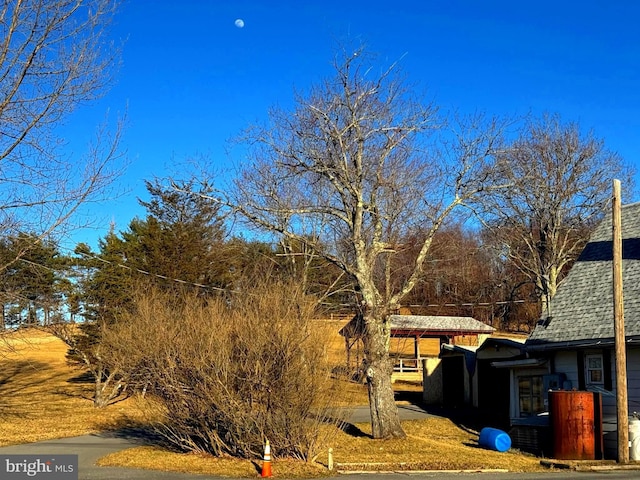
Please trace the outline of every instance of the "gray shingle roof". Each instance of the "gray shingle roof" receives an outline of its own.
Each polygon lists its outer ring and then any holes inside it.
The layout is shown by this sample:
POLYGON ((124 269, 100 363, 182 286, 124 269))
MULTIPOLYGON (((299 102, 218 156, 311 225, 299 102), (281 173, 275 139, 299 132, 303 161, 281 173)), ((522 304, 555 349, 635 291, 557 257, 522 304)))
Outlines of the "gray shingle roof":
MULTIPOLYGON (((464 334, 479 334, 483 333, 490 334, 496 329, 471 317, 443 316, 398 315, 390 315, 391 329, 393 330, 430 332, 436 334, 439 332, 452 332, 464 334)), ((362 318, 357 315, 339 331, 340 335, 350 337, 354 337, 359 335, 363 329, 362 318)))
MULTIPOLYGON (((540 321, 526 343, 531 346, 569 342, 610 341, 614 338, 613 299, 612 244, 612 217, 610 212, 595 231, 578 259, 567 276, 561 283, 551 303, 551 319, 546 326, 540 321)), ((627 337, 640 335, 640 202, 622 206, 623 268, 623 285, 625 332, 627 337)))
POLYGON ((496 329, 471 317, 445 316, 430 316, 408 315, 390 315, 391 329, 414 330, 441 331, 455 331, 479 333, 491 333, 496 329))

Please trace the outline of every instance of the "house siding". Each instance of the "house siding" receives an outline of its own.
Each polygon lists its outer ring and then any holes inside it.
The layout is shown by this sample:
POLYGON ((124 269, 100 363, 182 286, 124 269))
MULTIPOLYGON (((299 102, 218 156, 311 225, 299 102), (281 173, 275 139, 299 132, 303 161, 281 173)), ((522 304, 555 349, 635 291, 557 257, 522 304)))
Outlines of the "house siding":
MULTIPOLYGON (((604 450, 606 458, 617 459, 617 417, 616 394, 617 390, 615 366, 615 362, 612 358, 611 367, 612 383, 613 387, 612 391, 603 391, 602 400, 604 450)), ((640 349, 630 348, 627 351, 627 383, 628 409, 630 416, 634 409, 639 407, 640 400, 640 349)))
POLYGON ((577 353, 574 349, 570 351, 561 351, 557 353, 554 358, 554 373, 563 373, 566 377, 566 381, 563 387, 567 389, 577 389, 579 384, 578 378, 577 357, 577 353))

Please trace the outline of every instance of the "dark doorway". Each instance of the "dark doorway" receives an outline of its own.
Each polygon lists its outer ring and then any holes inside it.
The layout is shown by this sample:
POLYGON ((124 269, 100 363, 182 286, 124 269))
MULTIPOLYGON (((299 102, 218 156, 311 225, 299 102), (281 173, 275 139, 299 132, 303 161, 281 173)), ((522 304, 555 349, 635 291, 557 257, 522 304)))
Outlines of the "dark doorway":
POLYGON ((443 358, 442 363, 443 385, 443 402, 446 407, 458 407, 464 405, 464 384, 465 380, 464 369, 464 356, 452 356, 443 358))
POLYGON ((490 418, 496 422, 496 426, 502 426, 504 427, 509 425, 510 390, 510 380, 509 369, 505 368, 495 368, 490 365, 491 360, 478 360, 478 406, 480 410, 490 418))

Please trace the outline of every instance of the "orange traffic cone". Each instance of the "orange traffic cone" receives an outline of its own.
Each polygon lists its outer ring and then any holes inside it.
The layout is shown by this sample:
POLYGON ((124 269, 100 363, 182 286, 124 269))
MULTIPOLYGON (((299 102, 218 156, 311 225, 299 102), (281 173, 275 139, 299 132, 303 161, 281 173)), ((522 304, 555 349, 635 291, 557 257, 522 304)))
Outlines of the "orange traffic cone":
POLYGON ((272 477, 271 462, 271 452, 270 445, 268 440, 266 440, 262 470, 261 477, 272 477))

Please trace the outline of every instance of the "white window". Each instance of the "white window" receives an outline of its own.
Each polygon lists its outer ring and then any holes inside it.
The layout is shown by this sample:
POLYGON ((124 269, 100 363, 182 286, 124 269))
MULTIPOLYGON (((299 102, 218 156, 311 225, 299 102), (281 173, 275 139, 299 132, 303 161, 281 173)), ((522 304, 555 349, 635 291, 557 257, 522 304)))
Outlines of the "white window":
POLYGON ((545 410, 544 403, 543 380, 543 375, 533 375, 531 376, 518 376, 518 383, 519 411, 519 417, 526 417, 536 415, 544 411, 545 410))
POLYGON ((589 354, 585 356, 585 364, 586 384, 604 385, 604 371, 603 354, 589 354))

